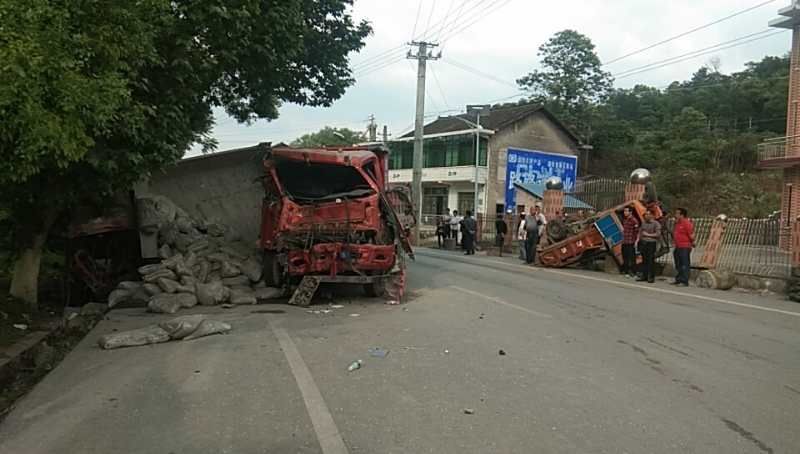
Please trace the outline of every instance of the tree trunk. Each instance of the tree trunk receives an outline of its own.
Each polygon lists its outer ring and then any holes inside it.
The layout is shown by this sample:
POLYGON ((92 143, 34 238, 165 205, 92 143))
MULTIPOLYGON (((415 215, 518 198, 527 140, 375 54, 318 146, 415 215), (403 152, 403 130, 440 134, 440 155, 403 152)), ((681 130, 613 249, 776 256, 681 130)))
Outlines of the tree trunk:
POLYGON ((38 213, 41 216, 38 221, 31 223, 27 240, 20 245, 19 254, 15 264, 12 280, 9 292, 11 296, 27 302, 32 310, 38 309, 38 286, 41 260, 44 247, 50 231, 59 213, 59 208, 51 206, 42 206, 38 213))
POLYGON ((47 237, 47 233, 38 233, 33 236, 31 244, 26 248, 22 250, 15 264, 10 290, 10 295, 28 303, 33 310, 38 309, 38 281, 40 270, 40 264, 43 251, 43 247, 47 237))

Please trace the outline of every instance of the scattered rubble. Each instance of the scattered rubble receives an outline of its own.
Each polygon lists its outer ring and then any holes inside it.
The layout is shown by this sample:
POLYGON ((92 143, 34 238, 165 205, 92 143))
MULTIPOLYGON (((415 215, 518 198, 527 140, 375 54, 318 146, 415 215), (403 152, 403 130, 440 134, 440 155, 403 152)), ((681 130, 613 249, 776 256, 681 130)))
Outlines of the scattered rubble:
POLYGON ((214 334, 228 333, 232 328, 230 324, 220 321, 209 319, 203 314, 194 314, 175 318, 168 321, 134 330, 108 334, 100 338, 98 342, 100 347, 104 349, 112 349, 124 347, 137 346, 167 342, 171 340, 190 340, 214 334))
POLYGON ((475 414, 474 413, 474 409, 468 408, 466 408, 463 410, 464 414, 471 415, 475 414))
POLYGON ((146 232, 157 233, 159 262, 142 266, 138 270, 142 282, 130 281, 121 282, 108 296, 108 309, 122 304, 144 306, 151 312, 174 314, 182 308, 189 308, 198 304, 208 306, 227 304, 256 304, 258 300, 272 299, 283 296, 283 289, 266 287, 261 281, 262 275, 261 256, 255 248, 246 244, 226 226, 216 222, 193 218, 167 198, 162 196, 154 195, 137 199, 137 205, 141 229, 146 232))
POLYGON ((359 360, 355 361, 349 365, 348 370, 350 372, 352 372, 361 368, 363 363, 363 361, 362 360, 359 360))

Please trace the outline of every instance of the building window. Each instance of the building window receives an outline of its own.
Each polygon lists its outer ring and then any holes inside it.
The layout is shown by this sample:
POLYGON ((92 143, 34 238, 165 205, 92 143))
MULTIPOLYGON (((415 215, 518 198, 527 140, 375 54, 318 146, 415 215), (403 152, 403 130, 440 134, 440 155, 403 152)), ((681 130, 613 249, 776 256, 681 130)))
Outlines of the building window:
MULTIPOLYGON (((424 140, 423 151, 423 168, 467 166, 474 166, 475 158, 475 135, 467 133, 460 135, 429 138, 424 140)), ((390 149, 389 166, 390 170, 407 169, 413 168, 413 141, 405 141, 403 142, 392 142, 388 145, 390 149)), ((487 162, 488 142, 488 137, 480 137, 479 165, 485 166, 487 162)))

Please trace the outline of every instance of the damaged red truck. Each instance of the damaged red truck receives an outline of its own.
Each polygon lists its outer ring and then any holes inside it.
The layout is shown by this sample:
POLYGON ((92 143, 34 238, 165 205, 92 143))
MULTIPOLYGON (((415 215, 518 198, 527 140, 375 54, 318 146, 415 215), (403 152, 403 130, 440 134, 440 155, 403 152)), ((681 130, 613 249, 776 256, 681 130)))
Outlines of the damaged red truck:
POLYGON ((414 222, 409 198, 401 188, 390 189, 388 183, 388 150, 381 146, 307 149, 283 147, 271 148, 264 158, 265 175, 263 180, 265 195, 263 203, 260 245, 264 252, 264 273, 267 284, 274 286, 299 286, 292 299, 293 304, 307 305, 321 282, 361 284, 368 295, 379 296, 386 294, 395 302, 402 296, 405 282, 405 256, 414 257, 407 235, 414 222))

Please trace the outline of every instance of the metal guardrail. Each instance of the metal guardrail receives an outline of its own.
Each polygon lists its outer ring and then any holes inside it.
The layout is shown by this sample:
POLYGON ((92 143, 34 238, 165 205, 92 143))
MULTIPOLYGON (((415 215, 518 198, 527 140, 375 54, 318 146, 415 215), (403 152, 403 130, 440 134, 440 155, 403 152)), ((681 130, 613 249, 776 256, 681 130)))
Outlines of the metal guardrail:
MULTIPOLYGON (((729 219, 722 241, 717 268, 737 273, 768 277, 787 278, 791 275, 791 254, 789 250, 781 249, 781 235, 789 235, 789 230, 782 227, 779 219, 768 218, 766 219, 729 219)), ((692 251, 692 261, 697 263, 702 257, 714 218, 698 218, 693 220, 695 227, 696 248, 692 251)), ((659 258, 659 263, 674 264, 672 253, 659 258)), ((673 222, 669 222, 668 226, 671 230, 673 222)))
POLYGON ((764 161, 780 159, 784 159, 787 155, 788 143, 787 139, 765 142, 757 146, 758 156, 759 161, 764 161))

